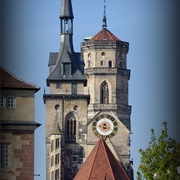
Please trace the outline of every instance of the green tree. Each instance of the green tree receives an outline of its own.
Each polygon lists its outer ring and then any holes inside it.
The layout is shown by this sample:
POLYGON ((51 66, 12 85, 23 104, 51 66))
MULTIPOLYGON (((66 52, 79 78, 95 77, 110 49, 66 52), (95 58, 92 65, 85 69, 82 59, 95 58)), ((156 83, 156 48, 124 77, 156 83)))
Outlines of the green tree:
POLYGON ((180 180, 180 174, 178 174, 178 172, 177 167, 180 166, 179 161, 180 163, 180 144, 179 144, 172 138, 170 138, 167 132, 167 122, 163 122, 162 124, 164 128, 161 132, 161 136, 157 139, 154 133, 154 129, 151 129, 151 138, 149 144, 149 145, 146 150, 139 149, 139 151, 141 155, 140 165, 137 172, 137 180, 144 180, 142 179, 150 180, 154 179, 167 180, 176 180, 176 179, 180 180))

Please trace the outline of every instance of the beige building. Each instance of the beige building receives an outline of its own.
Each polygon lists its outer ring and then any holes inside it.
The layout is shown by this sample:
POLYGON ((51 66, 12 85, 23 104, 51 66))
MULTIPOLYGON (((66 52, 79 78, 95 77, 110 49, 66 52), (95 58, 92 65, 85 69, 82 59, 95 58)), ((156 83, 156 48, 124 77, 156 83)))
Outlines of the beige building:
POLYGON ((1 164, 0 177, 1 180, 34 180, 34 130, 41 125, 35 122, 34 121, 34 98, 35 94, 40 88, 25 81, 20 79, 12 74, 2 67, 0 67, 0 80, 1 84, 0 105, 0 121, 1 137, 0 146, 1 144, 0 153, 1 153, 0 160, 1 164))
POLYGON ((71 0, 62 0, 60 16, 61 32, 60 39, 60 48, 59 52, 50 53, 49 60, 49 75, 47 79, 47 86, 50 87, 50 94, 44 94, 44 102, 46 106, 46 180, 68 179, 67 180, 73 179, 79 169, 85 161, 100 138, 109 139, 111 143, 105 142, 109 145, 112 144, 113 153, 117 160, 123 167, 130 178, 133 179, 133 175, 132 164, 130 160, 130 136, 131 130, 130 121, 131 107, 128 103, 128 82, 130 78, 130 70, 127 69, 127 55, 129 48, 129 43, 121 40, 107 29, 106 16, 105 7, 102 24, 102 28, 97 34, 81 43, 81 53, 74 52, 72 37, 73 35, 73 14, 71 0))

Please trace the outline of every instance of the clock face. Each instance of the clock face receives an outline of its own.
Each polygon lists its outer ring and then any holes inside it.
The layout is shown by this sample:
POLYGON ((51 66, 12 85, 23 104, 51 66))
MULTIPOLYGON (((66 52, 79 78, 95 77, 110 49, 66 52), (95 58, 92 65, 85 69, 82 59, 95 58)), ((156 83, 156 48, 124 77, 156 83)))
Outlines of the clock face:
POLYGON ((117 133, 118 127, 116 119, 110 115, 106 114, 105 114, 98 116, 94 121, 92 124, 92 128, 94 133, 97 137, 106 136, 112 137, 117 133))

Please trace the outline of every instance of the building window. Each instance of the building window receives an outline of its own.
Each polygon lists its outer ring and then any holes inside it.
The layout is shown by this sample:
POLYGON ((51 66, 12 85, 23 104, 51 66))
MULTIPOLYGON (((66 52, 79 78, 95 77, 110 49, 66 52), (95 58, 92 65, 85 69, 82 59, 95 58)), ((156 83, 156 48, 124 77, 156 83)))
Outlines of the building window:
POLYGON ((101 60, 100 63, 101 66, 105 65, 104 64, 103 60, 101 60))
POLYGON ((76 119, 74 113, 70 112, 71 113, 68 113, 65 119, 66 121, 66 140, 70 142, 75 142, 76 138, 76 119))
POLYGON ((112 67, 112 61, 109 61, 108 63, 109 67, 112 67))
POLYGON ((2 143, 1 146, 1 166, 2 168, 7 167, 9 167, 10 163, 10 144, 8 143, 2 143))
POLYGON ((54 166, 54 156, 51 156, 51 166, 54 166))
POLYGON ((88 57, 88 67, 92 66, 91 65, 91 54, 89 52, 88 57))
POLYGON ((54 141, 55 140, 51 141, 51 152, 54 151, 54 141))
POLYGON ((61 89, 61 83, 59 82, 56 83, 56 88, 59 89, 61 89))
POLYGON ((77 84, 76 83, 72 83, 72 94, 77 94, 77 84))
POLYGON ((54 180, 54 171, 52 171, 51 174, 51 180, 54 180))
POLYGON ((63 75, 71 75, 71 67, 70 63, 64 63, 63 66, 63 75))
POLYGON ((55 157, 55 164, 59 164, 59 154, 56 154, 55 157))
POLYGON ((4 108, 5 106, 5 97, 4 96, 0 96, 0 108, 4 108))
POLYGON ((59 180, 60 179, 59 174, 59 170, 58 168, 55 172, 55 180, 59 180))
POLYGON ((55 149, 58 149, 60 145, 60 139, 58 137, 55 141, 55 149))
POLYGON ((119 68, 123 68, 123 62, 121 61, 119 61, 119 68))
POLYGON ((105 104, 109 103, 109 90, 108 85, 106 81, 105 81, 101 84, 100 89, 100 94, 101 98, 100 96, 100 102, 101 104, 105 104))
POLYGON ((14 108, 15 106, 15 100, 14 96, 7 96, 7 108, 14 108))

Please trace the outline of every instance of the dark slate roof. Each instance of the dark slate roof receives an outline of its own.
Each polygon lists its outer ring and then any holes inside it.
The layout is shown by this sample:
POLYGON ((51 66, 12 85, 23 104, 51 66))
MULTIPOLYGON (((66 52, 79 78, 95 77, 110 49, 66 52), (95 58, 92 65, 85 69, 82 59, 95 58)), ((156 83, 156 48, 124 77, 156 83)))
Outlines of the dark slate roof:
POLYGON ((62 2, 60 14, 60 18, 72 18, 70 19, 74 18, 73 13, 71 0, 62 0, 62 2))
POLYGON ((50 51, 49 60, 48 66, 53 65, 57 64, 56 63, 57 58, 58 56, 58 52, 51 52, 50 51))
POLYGON ((120 41, 121 40, 117 37, 106 28, 102 28, 102 30, 101 30, 88 41, 99 40, 116 40, 120 41))
POLYGON ((99 140, 87 158, 77 173, 73 180, 88 180, 92 179, 103 180, 107 179, 116 180, 130 180, 130 179, 123 167, 116 159, 103 139, 104 138, 100 138, 99 140))
POLYGON ((0 84, 1 88, 19 89, 25 89, 38 91, 41 88, 37 86, 27 82, 17 77, 8 71, 4 68, 0 66, 0 84))
POLYGON ((70 80, 85 81, 86 79, 83 72, 83 62, 81 59, 80 53, 75 53, 73 48, 72 37, 73 36, 69 35, 64 34, 66 35, 61 35, 62 40, 63 39, 60 46, 60 49, 59 53, 50 53, 49 65, 54 65, 54 67, 49 76, 47 79, 47 83, 49 86, 49 81, 52 80, 70 80), (71 63, 72 67, 72 73, 73 74, 64 76, 62 71, 63 69, 62 64, 64 63, 71 63))

